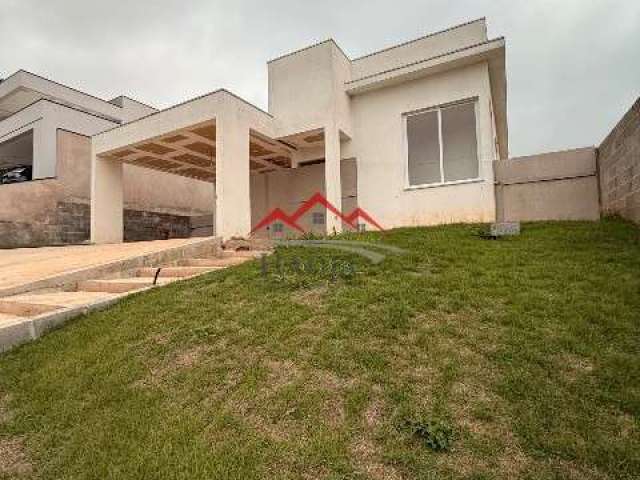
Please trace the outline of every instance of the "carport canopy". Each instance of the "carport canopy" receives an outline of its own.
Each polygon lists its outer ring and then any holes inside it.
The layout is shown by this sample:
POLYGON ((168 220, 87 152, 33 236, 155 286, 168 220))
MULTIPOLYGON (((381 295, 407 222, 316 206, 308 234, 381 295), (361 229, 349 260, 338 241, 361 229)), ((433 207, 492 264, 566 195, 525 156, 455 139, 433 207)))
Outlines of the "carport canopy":
POLYGON ((246 235, 251 229, 251 214, 249 188, 249 174, 292 168, 292 146, 275 139, 275 123, 272 116, 225 90, 221 90, 101 133, 93 137, 92 172, 92 242, 97 243, 121 243, 123 230, 122 167, 125 163, 208 182, 215 184, 215 226, 216 234, 225 238, 246 235))

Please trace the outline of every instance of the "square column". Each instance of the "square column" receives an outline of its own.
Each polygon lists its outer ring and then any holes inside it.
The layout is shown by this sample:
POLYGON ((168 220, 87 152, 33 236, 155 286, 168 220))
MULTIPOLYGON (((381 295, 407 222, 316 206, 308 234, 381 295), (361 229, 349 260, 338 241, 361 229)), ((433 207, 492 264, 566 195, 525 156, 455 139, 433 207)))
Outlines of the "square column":
POLYGON ((110 159, 102 158, 92 154, 91 193, 91 242, 96 244, 113 243, 123 243, 123 238, 123 167, 122 162, 110 159))
MULTIPOLYGON (((341 163, 340 138, 340 134, 338 129, 334 127, 326 127, 324 131, 325 133, 325 196, 328 202, 334 206, 336 210, 342 212, 342 207, 341 200, 342 196, 341 181, 341 171, 340 167, 341 163)), ((342 219, 337 215, 327 209, 326 216, 326 227, 328 235, 339 233, 342 231, 342 219)))
POLYGON ((237 112, 230 111, 216 118, 216 166, 215 195, 215 235, 227 240, 233 237, 247 237, 251 231, 250 171, 249 125, 239 117, 237 112))

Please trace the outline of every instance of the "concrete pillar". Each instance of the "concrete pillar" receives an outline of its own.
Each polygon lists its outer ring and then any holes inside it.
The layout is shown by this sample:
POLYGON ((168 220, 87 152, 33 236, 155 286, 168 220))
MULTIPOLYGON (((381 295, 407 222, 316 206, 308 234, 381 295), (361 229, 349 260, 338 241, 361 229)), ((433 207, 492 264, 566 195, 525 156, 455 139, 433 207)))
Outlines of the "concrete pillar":
MULTIPOLYGON (((325 127, 325 197, 338 211, 342 212, 341 195, 341 179, 340 160, 341 156, 340 147, 340 134, 338 129, 334 127, 325 127)), ((326 216, 326 224, 327 234, 331 235, 342 231, 342 219, 338 216, 327 209, 326 216)))
POLYGON ((249 125, 238 116, 238 112, 228 111, 216 119, 216 171, 215 194, 215 235, 227 240, 233 237, 247 237, 251 230, 250 172, 249 155, 249 125))
POLYGON ((110 159, 102 158, 92 154, 91 195, 91 242, 96 244, 113 243, 123 243, 123 220, 123 167, 122 162, 110 159))
POLYGON ((33 153, 32 151, 33 164, 32 179, 40 179, 51 178, 56 176, 57 151, 57 130, 46 118, 34 125, 33 132, 33 153))

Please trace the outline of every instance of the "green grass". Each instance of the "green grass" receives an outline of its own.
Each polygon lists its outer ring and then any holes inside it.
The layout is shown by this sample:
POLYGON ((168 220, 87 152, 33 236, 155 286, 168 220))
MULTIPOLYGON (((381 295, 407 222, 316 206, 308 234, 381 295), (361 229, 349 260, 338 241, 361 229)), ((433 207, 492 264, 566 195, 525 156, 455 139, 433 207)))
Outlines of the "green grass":
POLYGON ((631 479, 640 477, 640 229, 617 219, 596 223, 542 223, 525 225, 521 237, 497 241, 480 240, 477 226, 449 226, 364 234, 356 238, 405 248, 406 255, 392 255, 376 266, 364 258, 325 250, 284 249, 278 254, 286 267, 295 259, 352 263, 357 273, 343 267, 335 280, 329 271, 280 274, 271 267, 265 279, 258 261, 131 297, 108 310, 82 317, 38 341, 0 356, 0 478, 127 479, 340 479, 463 479, 631 479))

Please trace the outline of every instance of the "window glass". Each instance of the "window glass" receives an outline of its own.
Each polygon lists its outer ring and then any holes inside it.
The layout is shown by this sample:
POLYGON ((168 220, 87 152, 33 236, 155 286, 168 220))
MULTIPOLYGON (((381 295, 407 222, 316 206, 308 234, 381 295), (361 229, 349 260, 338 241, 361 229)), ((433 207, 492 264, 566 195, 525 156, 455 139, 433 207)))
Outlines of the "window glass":
POLYGON ((440 163, 440 151, 438 127, 438 112, 435 111, 419 114, 407 116, 408 163, 408 167, 409 181, 410 185, 417 185, 433 183, 437 183, 441 181, 440 163))
POLYGON ((478 167, 475 110, 473 103, 466 103, 442 109, 441 114, 443 154, 444 182, 478 178, 478 167))
POLYGON ((475 103, 469 102, 422 113, 406 116, 408 165, 408 178, 410 186, 415 186, 474 179, 479 177, 479 168, 476 131, 475 103))

